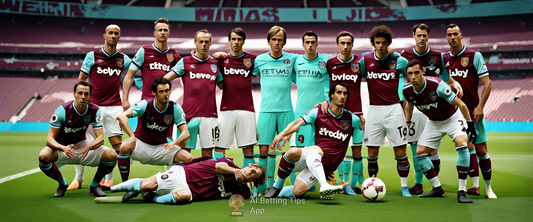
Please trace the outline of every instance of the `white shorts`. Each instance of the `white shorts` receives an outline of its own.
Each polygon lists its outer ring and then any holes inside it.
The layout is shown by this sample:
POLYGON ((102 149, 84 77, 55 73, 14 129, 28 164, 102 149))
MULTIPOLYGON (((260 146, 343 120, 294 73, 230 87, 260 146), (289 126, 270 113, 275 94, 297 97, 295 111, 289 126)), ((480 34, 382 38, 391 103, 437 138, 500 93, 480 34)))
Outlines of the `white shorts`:
POLYGON ((163 144, 157 145, 151 145, 144 142, 136 138, 136 144, 135 148, 130 155, 131 159, 139 161, 143 164, 160 165, 174 165, 174 158, 177 153, 183 149, 178 146, 174 146, 171 150, 166 150, 163 144))
POLYGON ((255 113, 253 112, 242 110, 230 110, 228 111, 219 111, 218 124, 220 130, 219 139, 218 143, 215 145, 219 148, 229 149, 233 143, 235 136, 236 140, 237 147, 241 148, 257 144, 256 120, 255 113))
MULTIPOLYGON (((219 132, 218 119, 215 117, 193 117, 187 124, 188 129, 190 133, 190 137, 187 141, 187 148, 194 149, 198 147, 197 140, 198 138, 200 141, 200 147, 204 149, 214 148, 218 143, 220 130, 219 132)), ((180 134, 174 126, 173 131, 173 138, 175 141, 180 134)))
POLYGON ((418 142, 418 144, 434 149, 438 149, 442 138, 447 134, 454 140, 457 136, 466 135, 467 123, 465 119, 458 109, 449 119, 441 121, 437 121, 429 120, 426 127, 422 133, 418 142))
POLYGON ((300 172, 297 176, 296 180, 297 179, 298 179, 304 182, 309 190, 310 189, 318 183, 318 181, 308 168, 306 161, 307 157, 307 147, 303 147, 301 153, 302 151, 299 161, 297 161, 293 169, 293 172, 300 172))
MULTIPOLYGON (((58 155, 58 160, 54 163, 57 165, 75 164, 78 165, 80 164, 84 166, 90 166, 95 167, 99 165, 101 160, 101 157, 105 150, 110 148, 105 146, 101 146, 94 150, 90 150, 85 160, 81 161, 81 157, 83 156, 83 150, 75 151, 76 157, 70 158, 62 151, 57 151, 58 155)), ((88 138, 80 142, 73 144, 73 147, 78 147, 83 148, 90 144, 94 140, 92 139, 88 138)))
POLYGON ((108 137, 118 136, 119 135, 123 135, 123 132, 120 126, 119 121, 115 118, 120 114, 124 112, 124 111, 122 106, 99 106, 102 119, 103 126, 106 132, 108 137))
POLYGON ((385 141, 385 136, 387 137, 389 142, 392 147, 398 147, 407 144, 407 127, 404 113, 400 104, 395 104, 391 105, 385 105, 381 106, 377 105, 370 105, 368 111, 364 133, 364 144, 367 146, 383 146, 385 141))
MULTIPOLYGON (((171 168, 163 173, 159 173, 155 175, 157 181, 158 189, 154 192, 158 195, 163 196, 161 195, 166 195, 170 193, 176 189, 183 189, 188 191, 192 194, 192 193, 187 183, 186 179, 186 175, 184 170, 182 166, 177 165, 173 165, 171 168)), ((192 195, 190 200, 192 202, 192 195)))
POLYGON ((426 115, 419 111, 415 108, 413 111, 411 122, 408 132, 409 132, 409 136, 408 141, 409 143, 418 141, 420 137, 420 136, 424 130, 428 121, 428 119, 426 115))

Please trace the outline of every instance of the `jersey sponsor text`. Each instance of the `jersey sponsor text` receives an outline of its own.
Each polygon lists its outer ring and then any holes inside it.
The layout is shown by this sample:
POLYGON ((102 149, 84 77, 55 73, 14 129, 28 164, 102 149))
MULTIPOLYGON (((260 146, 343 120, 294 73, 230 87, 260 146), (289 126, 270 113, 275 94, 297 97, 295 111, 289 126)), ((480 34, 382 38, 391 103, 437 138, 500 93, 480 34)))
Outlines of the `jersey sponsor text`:
POLYGON ((323 136, 326 136, 337 139, 344 141, 349 135, 350 134, 345 134, 341 132, 338 130, 335 132, 331 131, 324 127, 323 127, 321 128, 320 129, 319 134, 323 136))

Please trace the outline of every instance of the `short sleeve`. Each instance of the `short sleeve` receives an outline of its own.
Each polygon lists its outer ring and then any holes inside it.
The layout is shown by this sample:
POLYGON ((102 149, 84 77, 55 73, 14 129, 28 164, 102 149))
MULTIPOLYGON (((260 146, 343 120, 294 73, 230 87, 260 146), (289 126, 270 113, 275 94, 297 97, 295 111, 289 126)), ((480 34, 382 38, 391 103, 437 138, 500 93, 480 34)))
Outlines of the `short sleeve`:
POLYGON ((144 53, 145 51, 143 47, 141 47, 137 52, 130 64, 129 69, 131 69, 135 71, 138 71, 142 66, 144 62, 144 53))
POLYGON ((318 108, 314 108, 300 118, 304 119, 305 125, 310 125, 314 123, 317 117, 318 112, 318 108))
POLYGON ((174 104, 174 121, 175 125, 179 127, 180 126, 184 124, 186 124, 186 116, 182 108, 178 104, 174 104))
POLYGON ((486 76, 490 75, 489 74, 487 67, 484 61, 484 59, 480 52, 476 52, 474 56, 474 61, 473 63, 477 71, 479 78, 486 76))
POLYGON ((96 113, 95 120, 96 121, 92 123, 93 127, 93 129, 98 129, 103 127, 102 120, 102 118, 101 113, 99 108, 96 113))
POLYGON ((452 103, 456 97, 456 95, 451 89, 449 85, 445 82, 440 82, 437 88, 437 92, 438 96, 445 99, 448 103, 452 103))
POLYGON ((127 71, 131 65, 132 61, 129 56, 128 57, 125 53, 124 55, 124 65, 122 70, 125 71, 127 71))
POLYGON ((132 114, 134 117, 138 117, 143 115, 145 111, 148 104, 149 103, 145 100, 143 100, 139 102, 134 104, 133 105, 131 108, 132 114))
POLYGON ((57 128, 61 128, 61 127, 65 120, 65 116, 66 114, 63 106, 59 106, 55 111, 50 120, 50 127, 57 128))
POLYGON ((183 59, 182 59, 169 71, 172 71, 176 73, 176 75, 181 76, 183 76, 185 73, 185 71, 183 59))
POLYGON ((81 71, 89 75, 91 69, 94 64, 94 52, 91 52, 87 53, 85 58, 83 62, 81 67, 81 71))
POLYGON ((446 69, 444 64, 445 64, 444 62, 443 53, 441 53, 441 64, 439 68, 440 68, 440 79, 444 81, 448 81, 449 77, 450 79, 449 73, 446 69))

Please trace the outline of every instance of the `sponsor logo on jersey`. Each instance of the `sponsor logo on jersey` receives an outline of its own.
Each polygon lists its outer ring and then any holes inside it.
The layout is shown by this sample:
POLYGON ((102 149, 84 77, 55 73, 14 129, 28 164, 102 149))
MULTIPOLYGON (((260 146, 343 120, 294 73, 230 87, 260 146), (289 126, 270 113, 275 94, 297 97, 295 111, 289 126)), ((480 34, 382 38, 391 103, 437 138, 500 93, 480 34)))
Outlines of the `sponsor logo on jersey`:
POLYGON ((337 75, 333 74, 331 75, 332 81, 339 81, 346 80, 356 82, 358 78, 358 75, 348 75, 344 73, 341 75, 337 75))
POLYGON ((367 73, 367 78, 370 79, 379 79, 386 80, 395 79, 395 73, 391 72, 392 73, 375 73, 372 71, 367 73))
POLYGON ((94 63, 99 64, 97 63, 102 63, 104 61, 101 59, 99 59, 94 63))
POLYGON ((87 128, 84 124, 84 126, 77 128, 72 128, 64 127, 64 132, 67 133, 75 133, 81 130, 85 130, 87 128))
POLYGON ((348 129, 349 125, 349 122, 351 121, 347 120, 342 120, 341 119, 340 124, 341 129, 345 130, 348 129))
POLYGON ((218 68, 216 64, 211 64, 210 67, 213 73, 216 73, 218 68))
POLYGON ((190 66, 191 68, 195 68, 195 66, 191 64, 190 66))
POLYGON ((150 70, 163 70, 167 72, 170 71, 170 65, 162 64, 158 62, 152 62, 154 63, 149 63, 150 70))
POLYGON ((468 57, 464 57, 462 58, 461 59, 461 64, 464 68, 465 67, 467 66, 469 62, 469 58, 468 57))
POLYGON ((388 67, 392 69, 395 68, 396 64, 396 61, 394 60, 388 60, 387 63, 388 67))
POLYGON ((68 122, 67 123, 70 125, 72 125, 72 120, 70 119, 66 121, 68 122))
POLYGON ((168 53, 167 52, 166 57, 169 62, 172 62, 175 58, 173 54, 172 53, 168 53))
POLYGON ((319 132, 320 135, 329 137, 337 139, 344 141, 345 141, 349 134, 345 134, 338 130, 335 132, 331 131, 324 127, 322 127, 319 132))
POLYGON ((319 69, 324 69, 326 66, 326 62, 324 61, 319 61, 318 66, 319 64, 319 69))
POLYGON ((434 56, 428 56, 428 62, 432 67, 436 62, 436 57, 434 56))
POLYGON ((122 58, 116 58, 116 62, 119 67, 123 67, 124 65, 124 59, 122 58))
POLYGON ((223 70, 224 70, 224 74, 227 75, 233 74, 240 75, 244 75, 244 77, 248 77, 251 71, 249 70, 240 69, 232 68, 228 68, 224 67, 223 70))
POLYGON ((97 74, 103 74, 113 76, 114 74, 119 75, 120 75, 121 71, 120 69, 112 69, 109 67, 104 68, 100 67, 97 67, 97 74))
POLYGON ((160 126, 155 123, 157 122, 155 122, 151 125, 148 123, 146 123, 146 127, 149 129, 161 131, 163 131, 169 127, 167 126, 160 126))
POLYGON ((197 73, 189 72, 190 74, 190 78, 193 79, 208 79, 214 81, 215 81, 216 77, 216 75, 201 73, 197 73))
POLYGON ((450 68, 449 72, 450 76, 454 77, 454 76, 466 78, 469 70, 468 69, 466 70, 459 70, 456 68, 455 70, 451 70, 450 68))
POLYGON ((431 109, 432 107, 437 108, 438 104, 438 102, 435 102, 433 103, 421 105, 418 105, 416 106, 420 111, 427 110, 431 109))
POLYGON ((438 96, 436 92, 434 91, 432 92, 431 93, 430 91, 429 96, 432 101, 436 101, 438 98, 438 96))
POLYGON ((358 63, 351 63, 351 70, 354 72, 358 72, 360 68, 358 63))
POLYGON ((173 120, 172 115, 168 114, 164 116, 164 122, 168 125, 172 123, 172 118, 173 120))
POLYGON ((285 66, 288 67, 292 64, 291 63, 290 59, 285 59, 284 62, 285 66))
POLYGON ((91 119, 91 115, 85 115, 83 116, 83 120, 87 125, 89 123, 91 119))
POLYGON ((252 64, 251 59, 249 58, 245 59, 243 59, 243 62, 244 64, 247 68, 251 66, 252 64))

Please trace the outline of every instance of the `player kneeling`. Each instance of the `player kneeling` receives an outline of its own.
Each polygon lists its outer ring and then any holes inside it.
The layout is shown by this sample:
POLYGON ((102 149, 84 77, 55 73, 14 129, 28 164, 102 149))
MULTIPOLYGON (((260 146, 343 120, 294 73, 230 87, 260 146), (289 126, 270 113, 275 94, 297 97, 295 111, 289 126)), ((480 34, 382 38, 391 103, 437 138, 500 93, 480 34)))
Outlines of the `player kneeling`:
POLYGON ((429 120, 418 141, 417 152, 418 165, 433 187, 433 189, 430 193, 423 195, 419 195, 419 197, 444 197, 444 191, 442 187, 428 155, 431 149, 438 149, 442 137, 446 134, 453 138, 458 153, 457 168, 459 176, 459 182, 458 201, 461 203, 473 203, 465 194, 470 158, 467 146, 468 139, 467 134, 471 134, 470 139, 475 142, 477 135, 466 105, 460 100, 446 83, 435 77, 425 77, 420 62, 414 58, 407 65, 407 74, 411 82, 405 85, 403 89, 403 93, 407 101, 405 109, 407 123, 409 124, 412 116, 414 106, 427 116, 429 120))
POLYGON ((125 202, 141 193, 145 193, 146 200, 164 204, 181 204, 190 202, 193 200, 203 200, 224 198, 228 198, 234 194, 239 194, 246 198, 250 198, 250 190, 246 184, 252 182, 257 185, 263 184, 266 178, 265 169, 259 165, 251 164, 241 170, 230 160, 226 158, 220 158, 216 160, 209 157, 202 157, 193 160, 191 164, 174 165, 167 171, 163 173, 159 173, 147 179, 132 179, 117 185, 110 188, 111 192, 129 191, 121 200, 125 202), (137 195, 130 195, 134 191, 137 195))
POLYGON ((42 150, 39 155, 39 167, 45 174, 60 184, 54 197, 62 197, 67 189, 68 185, 58 168, 57 165, 73 164, 78 165, 98 167, 93 180, 90 185, 90 194, 99 197, 108 196, 103 192, 99 183, 105 175, 112 172, 115 165, 116 165, 118 156, 114 150, 103 146, 103 136, 102 119, 98 106, 88 102, 92 91, 92 85, 84 81, 80 81, 74 85, 74 100, 63 104, 55 111, 50 121, 50 128, 46 143, 47 147, 42 150), (88 139, 84 136, 90 123, 93 126, 93 130, 96 137, 94 140, 88 139))

